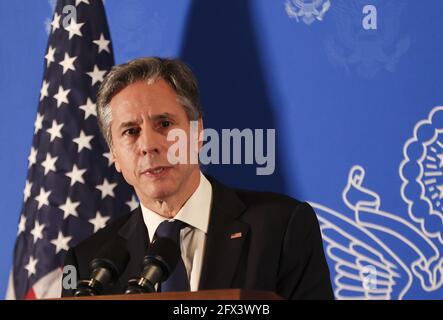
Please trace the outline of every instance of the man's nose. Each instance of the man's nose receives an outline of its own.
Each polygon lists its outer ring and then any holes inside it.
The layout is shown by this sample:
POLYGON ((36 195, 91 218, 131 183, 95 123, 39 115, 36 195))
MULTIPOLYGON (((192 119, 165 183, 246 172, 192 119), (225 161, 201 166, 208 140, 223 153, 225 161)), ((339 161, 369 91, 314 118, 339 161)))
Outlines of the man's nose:
POLYGON ((145 126, 147 127, 143 127, 139 138, 139 149, 141 154, 143 155, 147 155, 151 156, 152 155, 159 154, 161 149, 161 138, 162 138, 161 134, 152 129, 150 126, 145 126))

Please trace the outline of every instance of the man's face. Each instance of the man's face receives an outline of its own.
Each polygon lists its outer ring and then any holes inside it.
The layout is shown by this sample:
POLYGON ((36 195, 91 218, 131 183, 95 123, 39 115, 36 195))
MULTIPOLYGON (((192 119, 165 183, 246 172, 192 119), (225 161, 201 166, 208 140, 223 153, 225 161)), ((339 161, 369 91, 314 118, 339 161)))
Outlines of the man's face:
MULTIPOLYGON (((175 128, 184 130, 188 138, 190 135, 190 125, 189 120, 183 108, 177 101, 176 93, 163 79, 159 79, 150 85, 145 81, 140 81, 126 87, 113 97, 110 103, 112 115, 112 123, 111 127, 112 141, 111 150, 117 171, 121 172, 127 182, 133 186, 142 203, 148 203, 155 200, 166 200, 171 197, 192 193, 199 180, 199 169, 198 164, 170 164, 167 157, 168 149, 175 141, 167 141, 168 132, 175 128)), ((199 123, 199 131, 202 127, 202 122, 200 118, 199 123)))

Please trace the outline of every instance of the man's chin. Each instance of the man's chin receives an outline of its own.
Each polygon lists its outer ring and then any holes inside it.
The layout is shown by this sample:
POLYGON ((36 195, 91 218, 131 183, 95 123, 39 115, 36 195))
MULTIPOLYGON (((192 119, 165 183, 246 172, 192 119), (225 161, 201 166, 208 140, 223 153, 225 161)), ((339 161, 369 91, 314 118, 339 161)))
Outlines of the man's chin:
POLYGON ((176 190, 175 189, 173 186, 156 186, 156 187, 148 191, 147 194, 151 199, 156 200, 165 200, 171 196, 172 195, 173 195, 176 190))

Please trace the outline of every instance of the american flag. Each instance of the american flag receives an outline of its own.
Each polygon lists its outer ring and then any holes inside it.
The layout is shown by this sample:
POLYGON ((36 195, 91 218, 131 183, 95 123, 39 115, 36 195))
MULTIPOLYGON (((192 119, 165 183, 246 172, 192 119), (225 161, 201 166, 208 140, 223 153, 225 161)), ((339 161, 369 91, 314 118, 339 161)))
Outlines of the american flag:
POLYGON ((53 17, 44 64, 44 77, 40 92, 40 99, 36 119, 32 146, 29 157, 28 171, 24 191, 24 201, 20 216, 7 298, 28 299, 58 297, 61 292, 62 265, 68 249, 106 225, 111 219, 128 213, 138 205, 131 189, 112 165, 109 150, 98 128, 95 105, 97 90, 105 74, 115 64, 103 4, 101 0, 65 0, 57 2, 53 17))

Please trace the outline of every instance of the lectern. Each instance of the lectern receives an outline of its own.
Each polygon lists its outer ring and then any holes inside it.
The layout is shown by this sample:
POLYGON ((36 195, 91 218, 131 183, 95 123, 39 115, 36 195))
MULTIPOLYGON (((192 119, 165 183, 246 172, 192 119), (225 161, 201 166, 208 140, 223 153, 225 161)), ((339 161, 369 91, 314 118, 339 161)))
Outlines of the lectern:
POLYGON ((246 290, 240 289, 227 289, 223 290, 205 290, 193 292, 176 292, 154 293, 143 294, 125 295, 107 295, 88 297, 71 297, 55 299, 56 300, 283 300, 283 298, 273 292, 267 291, 246 290))

